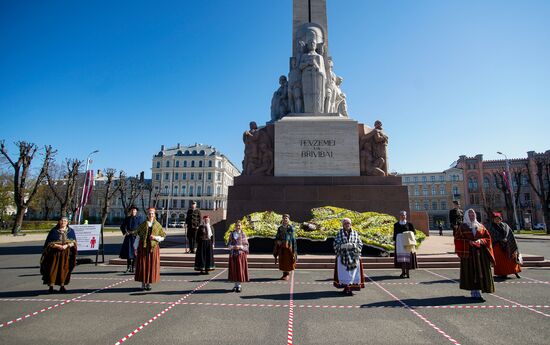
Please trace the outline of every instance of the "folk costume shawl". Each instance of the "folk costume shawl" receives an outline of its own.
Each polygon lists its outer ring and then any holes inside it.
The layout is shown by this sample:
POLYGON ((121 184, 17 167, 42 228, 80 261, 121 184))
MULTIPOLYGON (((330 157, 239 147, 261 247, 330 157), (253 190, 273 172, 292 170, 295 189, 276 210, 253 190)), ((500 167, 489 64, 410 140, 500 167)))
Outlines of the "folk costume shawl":
POLYGON ((454 241, 455 245, 455 253, 461 258, 470 258, 470 247, 474 247, 479 249, 484 248, 488 251, 492 262, 494 263, 494 254, 493 254, 491 237, 489 233, 482 224, 475 220, 471 222, 468 217, 469 209, 465 214, 464 221, 454 235, 455 235, 454 241), (475 243, 478 239, 481 243, 475 243))
POLYGON ((352 228, 348 234, 344 229, 340 229, 334 241, 334 248, 336 255, 340 257, 342 265, 346 266, 348 271, 354 270, 357 266, 360 259, 363 244, 358 233, 354 230, 352 228))
POLYGON ((228 242, 228 246, 230 247, 230 255, 233 256, 238 256, 241 252, 248 253, 249 251, 249 245, 246 234, 242 231, 241 232, 233 231, 230 234, 228 242), (235 249, 231 248, 234 246, 242 246, 242 248, 240 249, 235 249))
POLYGON ((511 229, 508 224, 502 222, 499 224, 491 223, 489 230, 492 240, 493 246, 499 244, 507 254, 509 258, 512 258, 513 254, 518 251, 518 247, 515 238, 511 229))
MULTIPOLYGON (((289 248, 296 258, 297 254, 297 243, 293 226, 290 224, 286 227, 282 225, 278 228, 275 238, 276 241, 281 241, 281 246, 289 248)), ((274 249, 274 255, 277 250, 277 246, 276 245, 274 249)))
POLYGON ((61 245, 73 243, 73 247, 70 247, 71 255, 70 260, 73 268, 76 264, 77 242, 75 233, 73 229, 69 227, 64 231, 61 230, 57 224, 55 227, 50 230, 46 239, 43 249, 42 255, 40 261, 41 265, 48 254, 53 250, 55 245, 61 245))
POLYGON ((154 240, 148 240, 149 235, 156 236, 166 237, 166 234, 161 224, 157 220, 153 220, 152 229, 151 233, 148 233, 148 229, 149 230, 147 221, 143 222, 136 230, 136 235, 143 241, 141 241, 143 248, 147 248, 149 242, 150 244, 150 252, 158 245, 158 241, 154 240))

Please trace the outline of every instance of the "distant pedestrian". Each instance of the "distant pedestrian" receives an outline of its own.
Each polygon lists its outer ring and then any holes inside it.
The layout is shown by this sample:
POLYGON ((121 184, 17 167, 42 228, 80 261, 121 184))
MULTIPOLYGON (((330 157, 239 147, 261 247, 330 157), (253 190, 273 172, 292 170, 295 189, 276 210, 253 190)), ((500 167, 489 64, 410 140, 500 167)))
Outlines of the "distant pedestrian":
POLYGON ((449 211, 449 219, 451 227, 453 231, 453 237, 463 221, 464 217, 464 212, 460 207, 460 203, 458 200, 454 200, 453 203, 453 207, 454 208, 449 211))
POLYGON ((43 249, 42 256, 40 262, 40 271, 42 275, 42 279, 44 284, 49 286, 49 294, 54 292, 53 284, 60 286, 60 292, 66 292, 65 286, 69 284, 72 271, 76 265, 77 245, 76 236, 74 230, 68 226, 68 217, 62 217, 56 226, 50 230, 46 239, 43 249))
POLYGON ((273 253, 276 265, 278 262, 279 270, 283 271, 283 273, 281 280, 288 280, 289 278, 290 271, 294 271, 296 267, 297 255, 297 242, 294 228, 290 223, 290 219, 288 214, 284 214, 282 217, 282 222, 277 231, 273 253))
POLYGON ((395 251, 394 258, 394 267, 401 268, 402 272, 399 278, 410 278, 410 270, 418 268, 416 253, 416 244, 415 229, 412 223, 407 221, 407 215, 406 211, 401 211, 399 217, 399 221, 394 224, 393 233, 393 238, 395 251))
POLYGON ((189 253, 195 253, 196 241, 196 234, 199 226, 201 222, 201 212, 197 207, 197 203, 193 200, 190 207, 187 212, 186 219, 187 237, 189 244, 189 253))
POLYGON ((500 278, 506 278, 510 274, 515 274, 516 278, 520 278, 519 273, 521 270, 521 256, 519 252, 516 240, 511 228, 506 223, 502 222, 502 217, 501 213, 494 212, 492 216, 492 222, 489 228, 489 231, 491 236, 495 261, 494 271, 494 275, 500 278))
POLYGON ((463 222, 455 233, 455 251, 460 259, 460 289, 471 291, 471 297, 476 300, 483 302, 486 300, 481 296, 481 292, 488 293, 493 293, 495 290, 491 266, 494 262, 494 258, 491 237, 489 233, 482 224, 477 221, 474 209, 469 209, 465 214, 463 222))
POLYGON ((136 235, 134 243, 136 260, 135 277, 135 281, 142 283, 142 289, 147 291, 151 290, 151 284, 160 281, 160 248, 159 244, 165 239, 166 234, 161 224, 156 219, 156 210, 150 207, 147 211, 147 220, 141 224, 135 231, 136 235))
POLYGON ((249 252, 249 245, 246 234, 241 230, 241 221, 238 220, 235 224, 234 230, 229 234, 228 246, 230 250, 229 257, 229 267, 228 280, 235 283, 232 291, 240 293, 242 290, 241 283, 249 281, 247 256, 249 252))
POLYGON ((338 288, 343 288, 344 294, 351 296, 354 291, 358 291, 364 287, 364 279, 363 266, 361 260, 361 254, 363 243, 358 233, 352 229, 351 219, 345 217, 342 221, 342 229, 340 229, 334 241, 334 248, 336 255, 334 272, 333 285, 338 288))
POLYGON ((439 222, 438 225, 439 236, 442 236, 443 234, 443 227, 441 222, 439 222))
POLYGON ((203 217, 202 225, 199 225, 196 235, 197 243, 197 248, 195 258, 195 262, 194 269, 202 274, 209 274, 209 272, 215 269, 214 257, 213 253, 214 235, 214 228, 210 223, 210 219, 207 215, 203 217))
POLYGON ((135 257, 134 253, 135 251, 134 244, 136 236, 136 230, 141 223, 143 223, 142 217, 138 215, 138 208, 134 205, 130 206, 129 214, 124 220, 120 228, 122 233, 124 237, 123 243, 120 250, 119 257, 127 260, 127 267, 126 272, 134 272, 134 263, 135 257))

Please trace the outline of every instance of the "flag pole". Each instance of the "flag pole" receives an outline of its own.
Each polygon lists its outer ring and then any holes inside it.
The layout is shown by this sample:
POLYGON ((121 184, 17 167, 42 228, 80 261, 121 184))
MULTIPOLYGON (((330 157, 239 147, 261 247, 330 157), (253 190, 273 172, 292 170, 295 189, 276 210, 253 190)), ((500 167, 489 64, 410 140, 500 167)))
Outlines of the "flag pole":
POLYGON ((77 224, 80 224, 81 222, 82 211, 84 199, 84 193, 86 185, 88 178, 88 171, 90 159, 90 156, 95 153, 100 152, 97 150, 92 151, 94 152, 89 153, 86 159, 85 178, 84 183, 82 189, 82 193, 80 202, 78 210, 78 217, 77 224))

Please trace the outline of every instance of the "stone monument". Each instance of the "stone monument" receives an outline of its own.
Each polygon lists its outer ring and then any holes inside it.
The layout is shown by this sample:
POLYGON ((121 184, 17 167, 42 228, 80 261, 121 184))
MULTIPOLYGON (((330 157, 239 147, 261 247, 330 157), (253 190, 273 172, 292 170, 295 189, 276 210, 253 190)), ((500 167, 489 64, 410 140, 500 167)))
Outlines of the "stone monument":
POLYGON ((388 175, 388 159, 387 155, 388 135, 383 131, 381 121, 376 121, 373 128, 357 122, 348 115, 347 100, 341 89, 343 78, 337 75, 334 69, 335 64, 329 53, 328 29, 326 9, 326 0, 293 0, 293 15, 292 54, 289 59, 289 74, 279 76, 279 87, 273 94, 271 105, 271 119, 260 129, 255 122, 250 122, 250 129, 243 134, 245 153, 243 164, 243 174, 235 179, 235 185, 229 188, 228 203, 228 221, 233 221, 251 212, 268 210, 293 214, 293 219, 304 220, 309 219, 309 210, 314 207, 332 205, 360 211, 375 211, 397 215, 400 210, 408 210, 408 193, 400 178, 388 175))

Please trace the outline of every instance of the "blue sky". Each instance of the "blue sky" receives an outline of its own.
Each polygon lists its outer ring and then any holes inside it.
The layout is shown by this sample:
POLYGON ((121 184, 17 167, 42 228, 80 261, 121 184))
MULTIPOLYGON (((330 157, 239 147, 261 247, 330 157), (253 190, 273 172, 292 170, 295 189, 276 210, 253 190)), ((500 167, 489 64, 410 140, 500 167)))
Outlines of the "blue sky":
MULTIPOLYGON (((288 73, 288 59, 291 53, 292 0, 126 1, 0 1, 0 138, 10 143, 17 140, 53 145, 58 151, 57 159, 77 157, 83 159, 91 150, 100 149, 93 162, 94 168, 115 168, 134 175, 143 169, 149 177, 152 157, 163 145, 202 143, 212 144, 229 157, 239 168, 243 156, 242 133, 251 119, 263 124, 270 119, 270 102, 280 75, 288 73)), ((538 0, 515 1, 431 0, 404 1, 328 0, 329 45, 336 73, 344 78, 342 88, 347 96, 350 117, 369 125, 379 118, 390 137, 389 152, 390 170, 401 172, 442 171, 461 154, 471 156, 480 153, 487 159, 499 158, 495 151, 502 151, 510 157, 524 157, 530 149, 538 152, 550 149, 549 131, 550 127, 550 1, 538 0)))

